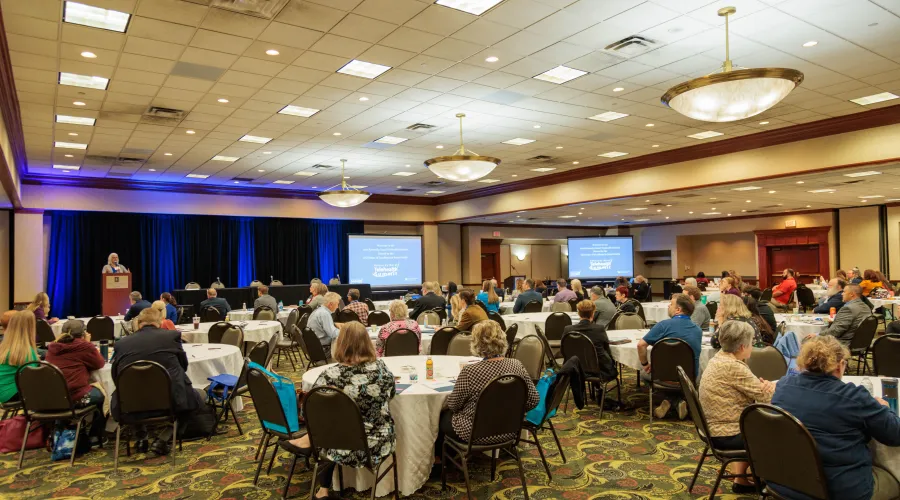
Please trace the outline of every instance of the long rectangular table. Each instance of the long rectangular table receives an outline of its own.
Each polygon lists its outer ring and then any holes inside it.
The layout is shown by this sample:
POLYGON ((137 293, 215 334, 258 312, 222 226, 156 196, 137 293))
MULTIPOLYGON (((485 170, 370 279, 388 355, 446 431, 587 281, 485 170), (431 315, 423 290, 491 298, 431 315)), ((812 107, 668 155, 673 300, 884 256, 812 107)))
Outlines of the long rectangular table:
MULTIPOLYGON (((258 296, 256 287, 217 288, 217 296, 226 300, 232 309, 241 309, 245 303, 248 308, 252 308, 254 301, 258 296)), ((309 285, 283 285, 283 286, 269 286, 269 294, 278 301, 282 301, 285 305, 298 305, 304 301, 310 296, 309 285)), ((173 292, 178 303, 182 305, 192 305, 195 312, 199 312, 201 302, 207 298, 207 289, 191 290, 180 289, 173 292)), ((338 293, 342 299, 346 298, 348 291, 352 288, 358 289, 360 293, 360 300, 372 297, 372 290, 370 284, 352 284, 330 285, 328 290, 338 293)))

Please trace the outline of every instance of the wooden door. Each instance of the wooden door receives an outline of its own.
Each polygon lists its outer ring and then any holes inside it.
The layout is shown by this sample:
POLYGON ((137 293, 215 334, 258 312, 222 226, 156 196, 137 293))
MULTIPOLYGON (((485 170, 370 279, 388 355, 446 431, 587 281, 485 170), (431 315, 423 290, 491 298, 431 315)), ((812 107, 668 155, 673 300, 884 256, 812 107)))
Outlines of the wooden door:
POLYGON ((499 255, 492 253, 481 253, 481 272, 482 280, 492 279, 499 274, 495 264, 499 255))
POLYGON ((779 246, 769 247, 769 268, 772 277, 779 281, 782 273, 785 268, 793 268, 798 281, 809 282, 811 276, 819 275, 820 269, 819 259, 820 253, 819 245, 791 245, 789 246, 779 246))

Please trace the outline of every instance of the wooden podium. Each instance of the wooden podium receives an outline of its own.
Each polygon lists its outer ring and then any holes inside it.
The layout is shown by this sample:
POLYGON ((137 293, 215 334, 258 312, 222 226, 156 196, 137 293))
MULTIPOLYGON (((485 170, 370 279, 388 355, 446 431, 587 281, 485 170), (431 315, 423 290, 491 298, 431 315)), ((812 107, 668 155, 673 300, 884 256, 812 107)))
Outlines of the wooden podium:
POLYGON ((122 314, 131 306, 130 299, 130 294, 132 290, 131 280, 133 275, 129 272, 122 273, 103 273, 101 286, 102 292, 102 314, 105 316, 114 316, 122 314))

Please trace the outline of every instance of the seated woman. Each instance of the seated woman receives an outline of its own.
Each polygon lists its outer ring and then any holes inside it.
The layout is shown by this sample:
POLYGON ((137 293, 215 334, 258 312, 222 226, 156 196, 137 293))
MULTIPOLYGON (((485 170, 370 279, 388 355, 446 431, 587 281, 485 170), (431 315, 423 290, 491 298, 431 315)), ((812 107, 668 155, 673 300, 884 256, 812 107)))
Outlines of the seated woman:
MULTIPOLYGON (((471 351, 474 356, 483 357, 482 361, 462 367, 453 390, 446 401, 446 409, 441 412, 439 424, 439 431, 435 447, 436 463, 439 463, 444 437, 448 435, 455 440, 467 442, 471 435, 478 398, 489 382, 502 375, 519 375, 525 380, 528 392, 525 412, 538 405, 539 396, 528 373, 518 360, 504 357, 508 346, 505 334, 496 321, 488 320, 477 324, 472 331, 471 351)), ((503 436, 504 440, 515 436, 503 436)))
POLYGON ((620 286, 616 288, 615 295, 615 301, 617 306, 617 310, 626 313, 637 313, 637 307, 632 300, 628 299, 628 288, 624 286, 620 286))
POLYGON ((378 337, 375 343, 375 347, 378 357, 383 357, 385 342, 389 335, 398 330, 402 329, 406 329, 410 330, 416 334, 420 352, 421 350, 421 331, 417 322, 408 318, 409 314, 408 308, 404 302, 400 300, 393 300, 389 305, 389 313, 391 318, 391 322, 387 323, 380 328, 378 337))
POLYGON ((160 299, 165 303, 166 311, 165 318, 169 320, 174 324, 178 321, 177 302, 172 294, 168 292, 161 293, 160 299))
POLYGON ((34 314, 35 318, 47 321, 50 324, 55 324, 59 319, 55 317, 49 318, 50 304, 48 293, 41 292, 36 295, 34 299, 26 308, 26 309, 34 314))
POLYGON ((575 294, 578 301, 579 302, 588 298, 589 298, 584 291, 582 283, 579 279, 572 279, 570 283, 572 290, 575 294))
POLYGON ((174 322, 167 318, 167 310, 166 303, 161 300, 157 300, 152 303, 151 307, 159 312, 162 319, 161 321, 160 328, 167 330, 176 330, 174 322))
MULTIPOLYGON (((715 321, 717 325, 721 326, 727 321, 731 320, 745 322, 753 329, 753 347, 765 347, 765 343, 762 339, 758 326, 751 319, 751 314, 740 297, 728 294, 722 294, 720 300, 716 313, 715 321)), ((712 335, 711 342, 711 346, 717 349, 721 347, 718 337, 719 333, 718 330, 712 335)))
POLYGON ((760 334, 762 341, 768 345, 774 344, 775 339, 775 335, 774 331, 765 318, 762 317, 758 306, 758 302, 750 295, 743 296, 744 303, 751 315, 750 319, 760 334))
POLYGON ((0 346, 0 404, 19 399, 18 391, 15 380, 15 375, 20 367, 30 362, 39 361, 36 345, 36 322, 35 315, 28 310, 16 311, 5 330, 0 346))
POLYGON ((616 364, 613 360, 606 330, 603 325, 591 322, 596 308, 594 303, 589 300, 584 300, 577 303, 577 310, 580 320, 577 324, 566 326, 563 331, 561 341, 565 339, 568 334, 577 333, 585 336, 591 341, 595 348, 600 369, 599 373, 585 372, 589 375, 599 377, 605 381, 610 381, 617 377, 616 364))
POLYGON ((723 298, 726 294, 730 294, 740 298, 741 294, 740 290, 736 287, 736 283, 735 279, 729 276, 722 279, 719 284, 721 295, 723 298))
MULTIPOLYGON (((342 325, 341 330, 333 346, 333 354, 336 364, 323 371, 316 381, 313 387, 328 386, 340 389, 353 398, 359 407, 367 434, 369 449, 375 466, 394 453, 396 442, 394 423, 390 413, 389 404, 396 394, 394 376, 381 359, 377 359, 366 329, 360 322, 349 322, 342 325)), ((320 486, 314 498, 334 498, 329 493, 336 464, 351 467, 363 467, 367 464, 366 454, 360 451, 325 449, 320 452, 327 460, 319 462, 318 482, 320 486)), ((311 452, 309 436, 305 435, 300 438, 278 443, 285 449, 293 453, 309 456, 311 452)))
POLYGON ((90 380, 90 372, 104 368, 106 361, 98 350, 91 342, 91 334, 85 331, 83 323, 76 321, 67 321, 63 326, 62 335, 54 342, 48 344, 48 352, 46 356, 46 361, 58 367, 65 377, 71 398, 76 407, 83 407, 95 405, 97 409, 90 430, 89 435, 93 444, 100 444, 106 425, 106 419, 103 413, 103 407, 105 396, 100 389, 91 385, 90 380))
POLYGON ((459 294, 464 306, 463 310, 456 328, 461 331, 468 331, 472 329, 474 325, 480 322, 488 320, 487 313, 479 306, 475 302, 475 293, 470 289, 463 289, 459 294))
MULTIPOLYGON (((744 445, 740 431, 739 421, 742 411, 749 405, 756 402, 769 403, 775 390, 775 383, 761 380, 753 374, 744 361, 750 357, 752 350, 753 330, 747 322, 730 320, 724 323, 719 330, 719 340, 722 348, 709 362, 702 374, 699 390, 700 400, 710 431, 710 440, 715 448, 726 450, 744 450, 744 445)), ((733 493, 743 494, 756 492, 754 485, 745 478, 736 478, 732 488, 733 493)), ((737 474, 745 474, 749 464, 745 462, 733 462, 737 474)))
MULTIPOLYGON (((783 378, 778 383, 771 403, 787 411, 803 423, 817 443, 823 466, 830 498, 852 500, 897 498, 900 494, 900 486, 890 473, 872 464, 872 455, 867 446, 871 438, 889 446, 900 446, 900 417, 893 413, 883 399, 872 397, 864 387, 841 381, 851 355, 834 336, 823 335, 811 338, 803 343, 797 361, 801 373, 783 378)), ((805 498, 784 487, 770 482, 767 486, 780 495, 790 498, 805 498)))
POLYGON ((489 312, 499 313, 499 309, 501 300, 497 294, 491 280, 485 280, 482 285, 481 292, 476 296, 476 300, 481 302, 486 305, 489 312))
POLYGON ((650 285, 648 281, 641 275, 639 275, 634 278, 634 284, 632 294, 634 299, 640 302, 648 302, 652 301, 650 285))
POLYGON ((709 279, 707 278, 706 277, 704 272, 700 271, 701 272, 698 272, 696 277, 696 281, 698 285, 702 283, 705 286, 709 284, 709 279))

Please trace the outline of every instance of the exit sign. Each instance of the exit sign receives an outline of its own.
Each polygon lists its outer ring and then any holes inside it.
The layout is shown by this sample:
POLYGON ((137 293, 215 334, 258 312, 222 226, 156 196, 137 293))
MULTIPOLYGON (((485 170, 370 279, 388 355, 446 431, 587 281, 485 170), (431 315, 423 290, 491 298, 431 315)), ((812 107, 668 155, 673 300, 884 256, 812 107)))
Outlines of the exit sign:
POLYGON ((785 228, 796 228, 797 226, 796 220, 786 220, 785 223, 785 228))
POLYGON ((493 231, 492 236, 495 237, 500 237, 501 234, 500 231, 493 231))

